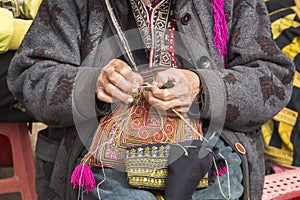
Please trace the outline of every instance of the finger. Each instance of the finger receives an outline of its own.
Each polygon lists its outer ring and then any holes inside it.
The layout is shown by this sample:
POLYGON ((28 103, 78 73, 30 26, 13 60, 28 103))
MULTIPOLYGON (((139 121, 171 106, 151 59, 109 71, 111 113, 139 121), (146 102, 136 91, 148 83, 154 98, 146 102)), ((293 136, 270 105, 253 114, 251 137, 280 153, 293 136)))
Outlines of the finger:
POLYGON ((151 92, 147 91, 146 91, 144 92, 143 93, 144 97, 146 100, 150 105, 159 107, 163 110, 168 110, 170 109, 179 107, 184 106, 189 106, 190 103, 186 101, 183 101, 177 98, 169 101, 163 101, 154 97, 151 92))
POLYGON ((99 88, 99 89, 96 90, 97 98, 101 101, 109 103, 112 103, 113 102, 113 98, 107 94, 104 90, 99 88))
POLYGON ((108 78, 111 82, 125 92, 128 92, 133 93, 137 92, 137 88, 143 83, 143 78, 138 74, 132 71, 132 70, 124 61, 117 59, 113 59, 109 64, 111 67, 105 71, 108 78))
POLYGON ((192 94, 191 88, 186 85, 183 83, 176 83, 172 88, 168 89, 161 89, 157 87, 153 87, 151 90, 152 94, 154 97, 164 101, 168 101, 176 99, 186 100, 190 99, 190 98, 192 94))
POLYGON ((132 74, 133 80, 133 84, 136 86, 134 87, 138 87, 141 86, 144 82, 144 81, 141 75, 134 72, 133 71, 133 76, 132 74))
POLYGON ((161 89, 157 87, 152 87, 151 90, 151 92, 154 97, 163 101, 169 101, 180 97, 182 95, 180 94, 176 94, 173 89, 161 89))
POLYGON ((132 103, 134 99, 133 100, 132 96, 123 92, 118 88, 112 84, 111 83, 107 83, 107 85, 106 83, 104 87, 105 92, 110 96, 127 104, 130 103, 132 103))
POLYGON ((121 60, 117 59, 114 59, 111 64, 114 66, 116 72, 117 72, 121 75, 128 81, 134 84, 134 82, 138 82, 134 79, 138 76, 140 76, 139 79, 139 80, 142 79, 141 76, 136 73, 133 72, 131 67, 125 62, 121 60))
POLYGON ((122 76, 127 77, 131 76, 132 70, 130 66, 125 62, 119 59, 115 59, 111 61, 110 64, 114 66, 115 71, 116 71, 122 75, 122 76))
POLYGON ((104 74, 99 80, 99 81, 96 89, 97 95, 99 91, 103 98, 104 97, 104 98, 109 101, 108 97, 106 97, 105 98, 103 93, 101 93, 101 90, 105 93, 105 96, 109 96, 112 100, 113 102, 115 98, 116 99, 121 101, 125 103, 129 103, 133 102, 133 100, 131 96, 123 92, 117 87, 112 84, 104 74))
POLYGON ((99 76, 97 84, 96 89, 97 98, 102 101, 110 103, 114 102, 113 101, 113 100, 112 96, 108 95, 105 90, 105 89, 107 86, 108 85, 108 81, 106 77, 101 74, 99 75, 101 76, 99 76))
POLYGON ((137 90, 136 86, 132 83, 128 81, 120 74, 114 71, 113 71, 108 75, 107 76, 108 81, 120 89, 124 92, 129 93, 133 93, 137 92, 137 90))

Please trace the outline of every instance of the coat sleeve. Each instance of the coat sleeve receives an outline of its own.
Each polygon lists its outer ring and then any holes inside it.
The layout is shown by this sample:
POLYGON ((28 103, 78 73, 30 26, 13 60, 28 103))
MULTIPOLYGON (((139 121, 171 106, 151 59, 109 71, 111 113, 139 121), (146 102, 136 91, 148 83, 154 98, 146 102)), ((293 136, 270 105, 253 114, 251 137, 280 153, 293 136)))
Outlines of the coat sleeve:
MULTIPOLYGON (((8 86, 11 91, 24 106, 29 113, 37 120, 54 127, 67 127, 74 124, 73 114, 75 109, 77 113, 88 112, 81 107, 78 107, 74 99, 78 99, 78 103, 85 101, 77 97, 86 97, 91 93, 91 99, 95 100, 95 90, 96 82, 100 69, 89 66, 82 66, 82 61, 89 50, 96 46, 96 40, 83 44, 83 32, 87 23, 86 8, 87 2, 83 1, 80 6, 78 2, 71 0, 64 1, 60 0, 44 0, 41 5, 37 15, 28 33, 25 38, 21 47, 16 54, 11 63, 8 73, 8 86)), ((91 13, 97 14, 100 10, 92 10, 91 13)), ((100 8, 96 4, 95 8, 100 8)), ((89 38, 86 31, 87 38, 89 38)))
POLYGON ((275 44, 272 38, 269 17, 266 10, 265 4, 260 0, 235 1, 229 20, 229 33, 228 54, 226 58, 226 68, 221 70, 210 70, 210 72, 203 70, 199 70, 199 74, 204 83, 203 88, 205 95, 205 102, 202 115, 203 118, 210 119, 212 114, 212 108, 221 101, 224 102, 224 106, 225 127, 238 131, 252 131, 258 128, 283 108, 289 101, 291 94, 294 69, 293 63, 287 58, 275 44), (216 93, 216 98, 212 99, 211 93, 216 93), (224 98, 224 101, 220 99, 224 98))

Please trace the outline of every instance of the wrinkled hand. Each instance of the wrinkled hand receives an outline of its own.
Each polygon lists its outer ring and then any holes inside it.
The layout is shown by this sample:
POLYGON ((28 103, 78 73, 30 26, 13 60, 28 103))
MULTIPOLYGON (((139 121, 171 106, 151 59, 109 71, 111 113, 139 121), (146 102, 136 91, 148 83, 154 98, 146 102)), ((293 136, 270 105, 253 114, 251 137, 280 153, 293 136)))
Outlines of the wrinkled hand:
POLYGON ((136 93, 138 91, 138 87, 143 83, 143 78, 138 74, 132 71, 131 67, 121 60, 117 59, 114 59, 108 63, 102 70, 99 76, 97 81, 96 90, 97 98, 101 101, 109 103, 116 101, 121 101, 125 103, 132 103, 133 99, 131 95, 132 93, 136 93))
POLYGON ((191 106, 194 99, 200 91, 200 82, 199 78, 197 74, 191 71, 182 69, 168 69, 157 74, 151 89, 143 92, 143 94, 146 100, 150 105, 159 107, 164 110, 174 109, 179 112, 184 112, 182 113, 188 112, 191 106), (171 85, 171 88, 165 88, 166 85, 171 85))

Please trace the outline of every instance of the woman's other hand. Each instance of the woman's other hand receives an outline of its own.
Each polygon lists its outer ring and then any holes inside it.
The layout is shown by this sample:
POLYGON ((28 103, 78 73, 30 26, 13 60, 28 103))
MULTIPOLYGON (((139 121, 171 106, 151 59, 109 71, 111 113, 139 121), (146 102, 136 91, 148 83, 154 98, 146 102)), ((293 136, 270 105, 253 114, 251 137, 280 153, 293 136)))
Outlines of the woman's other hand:
POLYGON ((143 82, 143 78, 138 74, 132 71, 131 67, 129 66, 123 61, 119 59, 114 59, 108 63, 102 70, 98 78, 96 88, 96 93, 99 100, 104 102, 111 103, 117 100, 126 103, 132 103, 134 99, 132 98, 131 94, 137 92, 139 87, 143 82))

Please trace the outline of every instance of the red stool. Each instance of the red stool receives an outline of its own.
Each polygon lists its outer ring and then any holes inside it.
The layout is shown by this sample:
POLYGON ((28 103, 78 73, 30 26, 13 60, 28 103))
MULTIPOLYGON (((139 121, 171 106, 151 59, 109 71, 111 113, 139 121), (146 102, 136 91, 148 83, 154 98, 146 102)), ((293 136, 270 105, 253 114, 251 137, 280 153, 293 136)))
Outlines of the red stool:
POLYGON ((262 200, 275 200, 300 199, 300 168, 298 169, 294 169, 282 172, 269 175, 268 174, 265 178, 264 188, 263 193, 262 200))
MULTIPOLYGON (((18 123, 0 123, 0 135, 4 135, 9 139, 11 146, 12 158, 13 162, 14 174, 13 176, 8 178, 0 179, 0 194, 4 194, 11 193, 20 192, 23 200, 36 200, 37 196, 35 188, 35 173, 33 156, 29 136, 29 130, 28 126, 26 122, 22 122, 18 123)), ((0 155, 1 151, 2 145, 0 145, 0 155)))
POLYGON ((0 163, 0 167, 11 166, 13 165, 12 156, 11 146, 10 141, 6 136, 0 134, 0 142, 1 146, 0 163))

